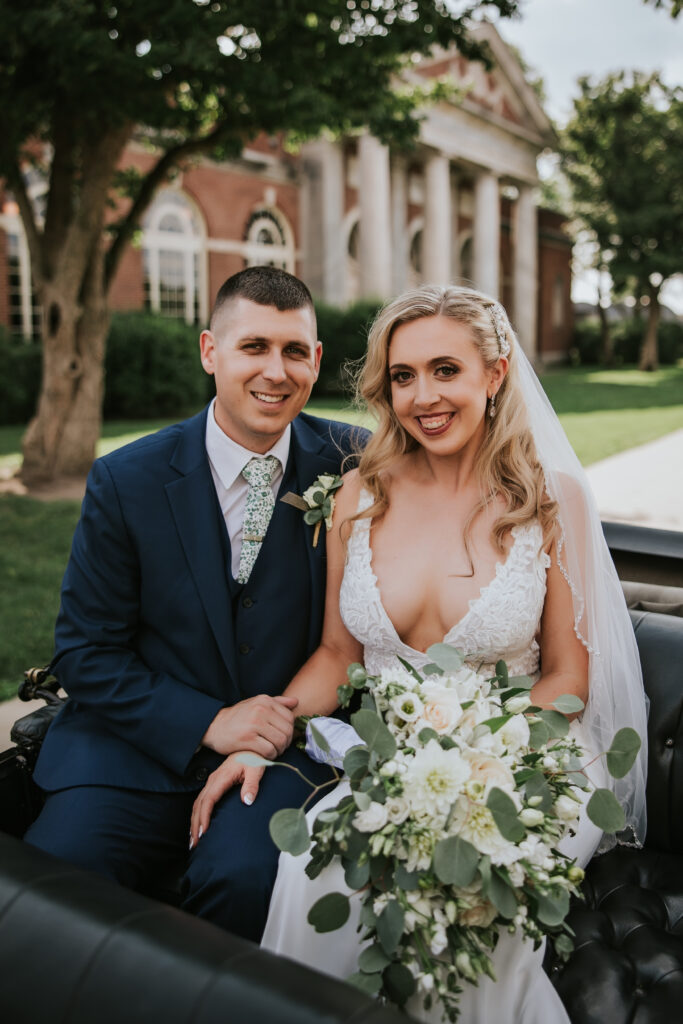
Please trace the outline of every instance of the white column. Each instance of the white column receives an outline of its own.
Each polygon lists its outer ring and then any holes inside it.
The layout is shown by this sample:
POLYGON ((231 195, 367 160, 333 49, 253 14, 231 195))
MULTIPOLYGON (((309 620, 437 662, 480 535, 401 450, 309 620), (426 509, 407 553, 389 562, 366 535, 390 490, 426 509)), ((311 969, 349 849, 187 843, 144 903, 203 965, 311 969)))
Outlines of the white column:
POLYGON ((306 145, 303 150, 303 163, 305 179, 301 205, 301 236, 303 240, 302 276, 314 294, 331 303, 341 305, 345 299, 345 282, 346 262, 345 239, 342 226, 344 215, 344 155, 341 145, 325 140, 318 140, 306 145))
POLYGON ((390 189, 389 149, 369 134, 359 138, 358 151, 360 224, 360 288, 362 296, 384 298, 390 296, 392 285, 390 189))
POLYGON ((483 172, 476 178, 474 192, 473 276, 475 287, 494 298, 499 298, 500 230, 500 201, 498 179, 492 172, 483 172))
POLYGON ((435 152, 427 157, 424 169, 424 216, 425 220, 423 236, 423 275, 426 282, 444 285, 451 283, 451 211, 450 166, 448 158, 435 152))
POLYGON ((393 156, 391 163, 391 210, 392 232, 392 294, 400 294, 408 287, 409 255, 407 214, 408 208, 408 184, 407 165, 405 159, 399 156, 393 156))
POLYGON ((537 352, 537 288, 538 254, 537 212, 533 188, 526 185, 520 185, 518 198, 513 207, 513 230, 514 252, 513 279, 513 321, 519 340, 526 355, 533 362, 537 352))

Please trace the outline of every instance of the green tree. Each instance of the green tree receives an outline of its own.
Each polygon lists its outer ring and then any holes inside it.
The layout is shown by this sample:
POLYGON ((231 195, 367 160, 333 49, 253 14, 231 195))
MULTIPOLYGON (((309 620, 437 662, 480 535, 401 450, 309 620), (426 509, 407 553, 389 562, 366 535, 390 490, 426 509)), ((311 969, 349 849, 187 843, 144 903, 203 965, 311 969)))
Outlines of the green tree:
POLYGON ((392 88, 409 55, 455 44, 464 55, 479 59, 483 50, 467 35, 473 16, 491 9, 506 17, 515 14, 519 0, 471 0, 455 9, 441 0, 125 0, 0 0, 0 105, 4 114, 0 139, 0 171, 19 206, 28 241, 35 290, 44 310, 43 385, 36 413, 25 434, 23 473, 28 480, 85 472, 91 463, 101 423, 104 348, 109 320, 108 291, 118 263, 154 193, 176 167, 198 156, 234 157, 255 134, 285 132, 297 139, 367 127, 382 139, 406 142, 416 134, 416 108, 423 96, 392 88), (152 170, 144 177, 119 171, 123 150, 137 132, 157 156, 152 170), (35 166, 49 181, 44 221, 37 220, 27 190, 26 173, 35 166))
POLYGON ((657 8, 663 8, 669 11, 672 18, 676 19, 683 9, 683 0, 645 0, 645 3, 655 6, 657 8))
POLYGON ((683 91, 666 87, 657 75, 619 72, 596 83, 581 78, 579 97, 575 99, 573 115, 561 135, 563 168, 572 187, 576 213, 594 237, 604 267, 610 272, 616 293, 629 292, 647 296, 649 315, 639 361, 641 369, 657 368, 657 330, 659 319, 659 293, 663 283, 683 268, 683 178, 680 167, 680 155, 683 150, 683 91))

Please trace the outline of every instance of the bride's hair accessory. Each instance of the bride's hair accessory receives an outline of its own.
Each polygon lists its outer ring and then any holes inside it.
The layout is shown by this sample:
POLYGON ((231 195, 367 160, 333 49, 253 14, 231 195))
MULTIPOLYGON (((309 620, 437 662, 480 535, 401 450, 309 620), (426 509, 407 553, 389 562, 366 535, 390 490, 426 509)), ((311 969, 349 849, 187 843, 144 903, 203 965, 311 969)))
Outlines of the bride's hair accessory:
POLYGON ((499 344, 500 356, 508 357, 511 350, 511 346, 507 336, 508 328, 508 323, 507 316, 502 306, 496 302, 489 306, 488 310, 499 344))

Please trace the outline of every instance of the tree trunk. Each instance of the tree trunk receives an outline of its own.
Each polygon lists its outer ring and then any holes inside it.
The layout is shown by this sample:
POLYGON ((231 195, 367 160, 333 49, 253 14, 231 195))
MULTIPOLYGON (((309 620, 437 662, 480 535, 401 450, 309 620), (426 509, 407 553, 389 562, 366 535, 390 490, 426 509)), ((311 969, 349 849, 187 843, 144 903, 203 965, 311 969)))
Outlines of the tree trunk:
POLYGON ((64 476, 86 476, 93 461, 101 427, 104 386, 104 356, 110 317, 104 290, 103 257, 100 243, 90 266, 80 303, 68 298, 66 289, 60 289, 59 279, 45 285, 43 293, 44 319, 43 364, 43 381, 36 415, 29 424, 22 444, 24 457, 21 475, 24 482, 33 484, 64 476))
POLYGON ((659 365, 658 356, 658 342, 657 335, 660 316, 659 293, 659 288, 650 285, 648 290, 650 299, 649 308, 649 313, 646 332, 639 358, 639 369, 649 371, 657 370, 659 365))
POLYGON ((601 300, 598 303, 598 312, 600 323, 601 349, 601 363, 606 366, 612 366, 614 361, 614 344, 611 329, 607 315, 607 311, 603 306, 601 300))

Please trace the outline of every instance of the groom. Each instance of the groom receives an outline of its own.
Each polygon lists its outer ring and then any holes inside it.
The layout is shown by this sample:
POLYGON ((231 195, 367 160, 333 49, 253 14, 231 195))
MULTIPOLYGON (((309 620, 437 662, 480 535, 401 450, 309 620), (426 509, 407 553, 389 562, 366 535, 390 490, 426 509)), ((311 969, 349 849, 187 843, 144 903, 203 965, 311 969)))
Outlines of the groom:
POLYGON ((352 428, 301 413, 318 375, 321 353, 311 295, 304 283, 278 268, 253 266, 228 279, 218 293, 209 328, 200 337, 202 367, 215 378, 216 398, 201 414, 97 460, 93 465, 62 588, 53 671, 71 698, 49 730, 34 776, 46 793, 45 807, 25 838, 34 845, 135 888, 147 888, 182 857, 181 899, 185 908, 247 938, 260 939, 279 855, 267 832, 273 811, 301 804, 311 790, 291 769, 269 769, 253 806, 241 801, 239 788, 225 795, 203 840, 188 854, 189 821, 194 798, 212 770, 233 750, 248 749, 301 767, 314 782, 327 781, 329 769, 309 761, 291 742, 297 701, 279 695, 318 643, 322 627, 325 575, 324 531, 317 546, 300 510, 279 499, 290 491, 300 495, 321 474, 337 474, 353 445, 352 428))

